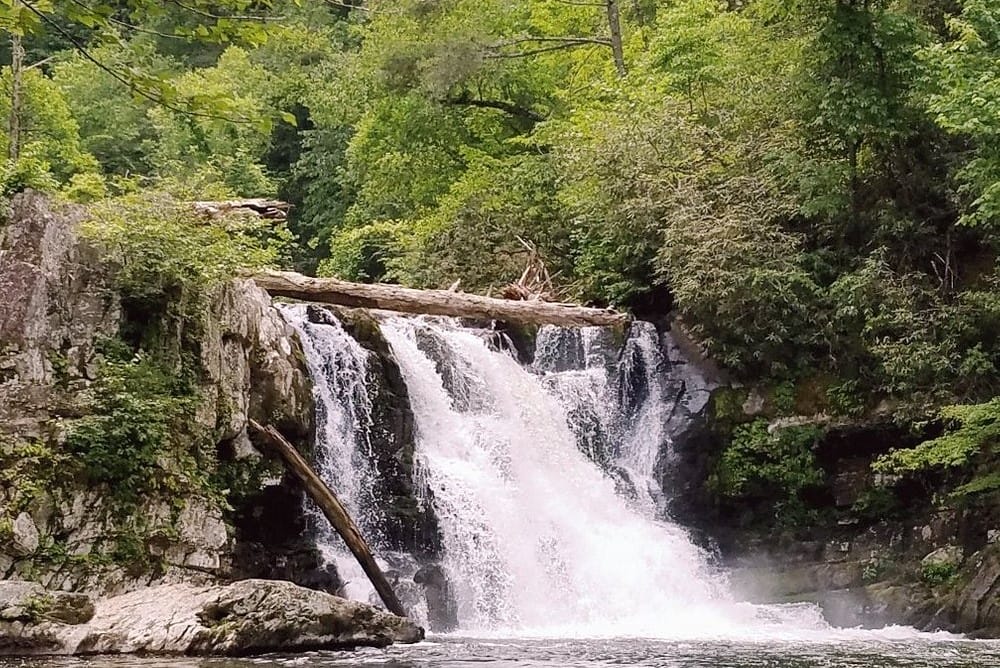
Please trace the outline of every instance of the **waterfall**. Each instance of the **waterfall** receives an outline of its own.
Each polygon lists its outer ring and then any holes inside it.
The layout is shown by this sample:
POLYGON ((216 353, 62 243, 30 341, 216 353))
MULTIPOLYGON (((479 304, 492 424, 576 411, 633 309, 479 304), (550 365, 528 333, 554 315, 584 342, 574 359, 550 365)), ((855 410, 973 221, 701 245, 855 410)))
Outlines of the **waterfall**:
MULTIPOLYGON (((816 608, 789 610, 735 603, 729 598, 725 578, 682 528, 667 519, 657 472, 671 454, 667 428, 673 408, 664 379, 667 369, 656 330, 647 323, 635 323, 626 341, 616 343, 611 330, 542 328, 537 338, 534 363, 526 367, 496 341, 496 332, 463 326, 446 318, 380 316, 381 330, 404 379, 415 423, 415 476, 422 502, 433 506, 442 545, 439 559, 462 633, 493 634, 704 636, 706 632, 735 635, 742 629, 786 624, 790 616, 808 626, 823 626, 816 608)), ((369 354, 331 317, 311 323, 303 306, 282 307, 286 319, 299 331, 314 383, 317 412, 316 464, 380 553, 379 510, 373 501, 379 481, 371 464, 371 399, 365 383, 369 354)), ((346 579, 358 580, 348 595, 369 601, 372 592, 329 529, 319 536, 346 579)))
MULTIPOLYGON (((377 475, 370 463, 371 402, 365 385, 369 353, 345 331, 339 321, 331 315, 319 323, 309 322, 306 305, 280 305, 283 316, 298 332, 312 380, 316 417, 316 444, 314 456, 317 472, 333 490, 368 539, 377 546, 380 536, 377 505, 373 501, 372 491, 377 483, 377 475)), ((326 559, 335 563, 341 578, 346 584, 344 592, 347 597, 368 601, 371 597, 371 589, 365 575, 318 508, 309 503, 308 509, 317 537, 317 544, 326 559)))
POLYGON ((486 334, 444 320, 394 317, 383 320, 383 329, 406 379, 416 420, 419 462, 432 493, 445 547, 444 566, 455 591, 462 629, 480 632, 527 629, 564 635, 599 630, 603 633, 661 633, 665 625, 692 630, 719 623, 719 604, 726 598, 723 580, 708 566, 708 560, 681 529, 637 508, 619 493, 614 479, 578 447, 581 443, 605 450, 609 463, 621 462, 637 478, 651 474, 655 463, 638 461, 643 457, 654 459, 655 430, 642 435, 641 443, 614 442, 645 427, 642 406, 626 426, 615 413, 613 389, 597 329, 573 333, 549 329, 540 333, 534 370, 521 366, 511 355, 491 349, 486 334))

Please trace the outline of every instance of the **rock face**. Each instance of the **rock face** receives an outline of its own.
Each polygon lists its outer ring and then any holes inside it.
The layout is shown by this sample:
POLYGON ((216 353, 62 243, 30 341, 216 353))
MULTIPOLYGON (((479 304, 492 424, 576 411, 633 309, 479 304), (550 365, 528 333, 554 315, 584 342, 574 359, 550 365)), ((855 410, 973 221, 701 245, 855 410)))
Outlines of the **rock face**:
POLYGON ((55 208, 47 197, 28 191, 13 198, 6 228, 0 228, 0 432, 15 433, 24 438, 44 438, 50 434, 53 419, 77 411, 75 396, 94 376, 95 343, 101 338, 115 335, 120 320, 119 305, 107 271, 102 265, 99 250, 79 238, 74 230, 85 214, 80 208, 55 208))
POLYGON ((380 532, 387 550, 412 554, 421 560, 437 558, 441 548, 437 521, 430 504, 418 502, 414 471, 414 457, 415 439, 414 420, 407 388, 398 365, 374 317, 363 309, 310 306, 307 312, 311 322, 323 324, 336 317, 347 333, 371 353, 367 365, 367 384, 371 406, 369 436, 372 446, 371 461, 379 482, 372 501, 381 514, 380 532))
MULTIPOLYGON (((140 327, 153 328, 168 346, 173 335, 168 317, 157 323, 157 313, 137 313, 118 292, 114 268, 104 261, 101 250, 77 233, 86 212, 81 207, 57 205, 41 194, 26 192, 15 196, 0 232, 0 463, 10 475, 0 490, 0 578, 32 579, 50 588, 112 594, 159 582, 182 581, 209 582, 216 578, 248 575, 309 580, 320 570, 318 553, 309 545, 300 492, 278 473, 238 502, 231 516, 217 498, 193 495, 141 499, 137 510, 126 517, 111 506, 109 490, 86 486, 58 473, 61 442, 74 420, 88 414, 87 393, 101 371, 101 345, 108 340, 128 340, 140 327), (137 537, 130 549, 149 555, 147 562, 132 559, 108 538, 124 534, 137 537), (276 509, 270 502, 277 496, 283 501, 276 509), (281 527, 268 535, 266 526, 281 527)), ((298 341, 264 292, 246 280, 215 286, 205 327, 197 336, 198 393, 192 421, 217 443, 217 462, 232 462, 237 473, 268 469, 250 443, 246 428, 249 417, 276 425, 305 452, 311 442, 313 411, 310 382, 298 341)), ((337 585, 336 575, 326 575, 330 589, 337 585)))
POLYGON ((65 654, 160 653, 210 655, 253 655, 267 652, 346 648, 365 645, 380 647, 395 643, 412 643, 423 639, 423 629, 406 620, 366 605, 278 580, 246 580, 223 586, 198 587, 187 584, 161 585, 98 601, 94 607, 86 596, 48 593, 36 586, 0 582, 0 655, 65 654), (65 609, 70 614, 54 614, 65 609))

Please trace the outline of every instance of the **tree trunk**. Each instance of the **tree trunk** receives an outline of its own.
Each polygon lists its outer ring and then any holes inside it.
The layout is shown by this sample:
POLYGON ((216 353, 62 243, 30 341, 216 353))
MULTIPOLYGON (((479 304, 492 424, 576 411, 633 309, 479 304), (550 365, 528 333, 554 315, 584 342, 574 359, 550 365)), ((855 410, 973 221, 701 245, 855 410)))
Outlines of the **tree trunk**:
POLYGON ((9 117, 9 137, 8 156, 11 161, 15 161, 19 158, 21 146, 21 122, 23 102, 22 78, 24 58, 25 54, 21 35, 15 32, 11 32, 11 103, 9 117))
POLYGON ((478 319, 490 319, 523 324, 573 326, 599 326, 620 325, 628 321, 628 315, 609 310, 533 300, 507 300, 442 290, 422 290, 387 284, 358 284, 331 278, 314 278, 291 272, 266 271, 251 276, 256 284, 274 296, 353 307, 389 310, 418 314, 438 315, 478 319))
POLYGON ((367 575, 389 611, 401 617, 407 617, 406 612, 375 560, 368 545, 345 509, 330 489, 309 466, 295 448, 272 426, 264 427, 252 419, 248 422, 252 428, 264 436, 284 461, 287 467, 301 482, 307 493, 320 508, 337 532, 343 539, 367 575))
POLYGON ((616 69, 619 77, 624 77, 627 73, 624 59, 621 30, 618 0, 606 0, 606 5, 610 31, 610 38, 612 51, 616 69))

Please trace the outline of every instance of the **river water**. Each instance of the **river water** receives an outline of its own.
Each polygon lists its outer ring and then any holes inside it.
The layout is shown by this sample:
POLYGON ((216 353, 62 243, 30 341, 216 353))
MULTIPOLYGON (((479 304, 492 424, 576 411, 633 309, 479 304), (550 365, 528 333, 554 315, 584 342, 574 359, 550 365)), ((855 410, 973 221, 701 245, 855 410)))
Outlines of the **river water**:
POLYGON ((1000 643, 959 640, 902 634, 896 639, 866 637, 816 642, 770 640, 766 642, 689 641, 677 642, 636 639, 483 639, 442 636, 411 646, 396 646, 385 649, 361 649, 349 652, 315 652, 292 656, 278 655, 239 659, 157 658, 143 657, 104 657, 69 659, 42 659, 0 662, 0 668, 300 668, 504 668, 510 666, 541 668, 604 668, 618 666, 643 666, 653 668, 992 668, 1000 665, 1000 643))

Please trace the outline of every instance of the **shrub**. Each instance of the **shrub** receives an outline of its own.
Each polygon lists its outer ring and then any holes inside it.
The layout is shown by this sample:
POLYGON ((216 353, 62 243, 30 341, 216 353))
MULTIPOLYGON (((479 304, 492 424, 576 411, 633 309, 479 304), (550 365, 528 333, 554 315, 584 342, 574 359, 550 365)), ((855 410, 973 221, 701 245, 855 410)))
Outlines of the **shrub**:
POLYGON ((195 408, 195 396, 190 383, 145 355, 138 354, 130 359, 105 359, 92 389, 91 413, 73 423, 67 433, 65 448, 82 462, 84 474, 90 484, 107 486, 115 500, 124 506, 134 506, 146 495, 198 488, 203 478, 195 462, 199 445, 208 445, 205 433, 200 435, 191 418, 195 408))
POLYGON ((731 498, 760 499, 784 503, 787 511, 793 509, 787 503, 797 501, 802 491, 823 484, 824 476, 816 461, 812 448, 822 434, 821 428, 813 426, 790 427, 770 432, 766 420, 760 419, 753 422, 737 426, 711 480, 712 486, 721 494, 731 498))
POLYGON ((874 461, 873 468, 877 473, 900 474, 909 474, 932 470, 953 469, 969 465, 975 457, 986 450, 991 451, 1000 440, 1000 398, 982 404, 949 406, 941 410, 940 417, 946 423, 948 430, 944 435, 926 441, 913 448, 895 450, 874 461))
POLYGON ((922 581, 931 586, 941 586, 949 583, 957 577, 958 569, 955 564, 946 562, 931 562, 922 564, 920 575, 922 581))

